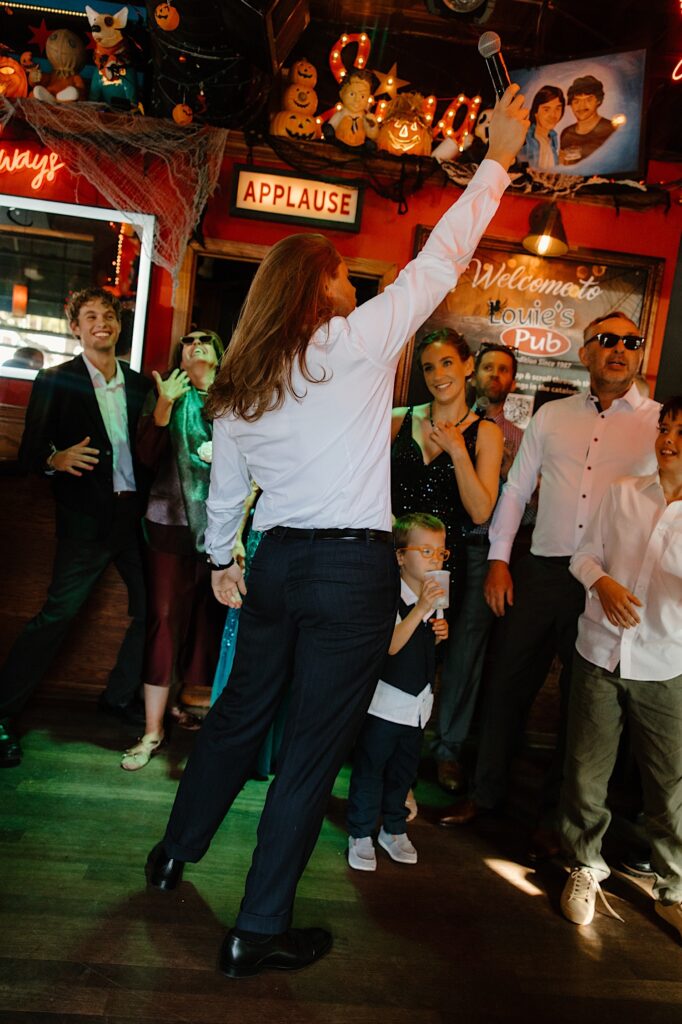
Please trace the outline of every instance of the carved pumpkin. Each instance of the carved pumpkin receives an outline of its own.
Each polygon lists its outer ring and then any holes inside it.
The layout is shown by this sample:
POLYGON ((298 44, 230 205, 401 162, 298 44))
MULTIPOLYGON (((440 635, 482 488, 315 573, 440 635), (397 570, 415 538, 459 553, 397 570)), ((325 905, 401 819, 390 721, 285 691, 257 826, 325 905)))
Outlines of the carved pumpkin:
POLYGON ((163 31, 174 31, 178 26, 180 22, 180 17, 177 10, 168 3, 161 3, 155 9, 154 16, 157 24, 163 31))
POLYGON ((274 115, 271 125, 271 134, 301 141, 309 141, 320 137, 320 128, 313 117, 297 114, 291 111, 283 111, 274 115))
POLYGON ((172 111, 172 117, 175 122, 180 125, 186 125, 191 123, 193 119, 193 112, 191 107, 186 104, 177 104, 172 111))
POLYGON ((290 85, 285 89, 283 100, 283 106, 285 111, 292 111, 301 115, 314 115, 317 108, 318 98, 316 93, 313 89, 297 85, 290 85))
POLYGON ((398 95, 388 108, 379 131, 377 143, 378 148, 396 155, 403 155, 430 156, 432 141, 431 130, 422 112, 423 97, 416 93, 404 93, 398 95))
POLYGON ((13 59, 5 56, 0 56, 0 95, 4 95, 10 97, 26 97, 28 93, 28 87, 26 73, 20 63, 13 59))
POLYGON ((289 83, 293 85, 301 85, 311 89, 315 88, 317 81, 317 72, 314 66, 304 58, 295 62, 290 69, 289 78, 289 83))

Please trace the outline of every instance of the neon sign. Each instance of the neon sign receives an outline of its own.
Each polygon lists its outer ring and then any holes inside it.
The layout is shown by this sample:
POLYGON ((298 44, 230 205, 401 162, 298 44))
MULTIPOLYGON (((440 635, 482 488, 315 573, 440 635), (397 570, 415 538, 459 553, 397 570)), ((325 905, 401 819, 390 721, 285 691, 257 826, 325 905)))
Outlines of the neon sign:
POLYGON ((12 175, 24 172, 34 172, 30 184, 32 190, 37 191, 43 188, 45 184, 54 182, 58 171, 66 166, 54 151, 42 152, 34 152, 30 150, 8 150, 0 147, 0 174, 7 174, 12 175))

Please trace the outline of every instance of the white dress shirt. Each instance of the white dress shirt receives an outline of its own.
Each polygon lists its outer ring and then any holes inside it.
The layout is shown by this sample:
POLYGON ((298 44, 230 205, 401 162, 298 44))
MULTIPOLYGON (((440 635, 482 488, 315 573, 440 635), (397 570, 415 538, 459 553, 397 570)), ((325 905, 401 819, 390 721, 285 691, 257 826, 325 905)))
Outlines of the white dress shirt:
POLYGON ((369 528, 390 530, 390 419, 394 373, 403 345, 455 285, 494 214, 509 178, 498 162, 485 160, 460 198, 439 221, 419 255, 405 267, 393 284, 345 317, 335 317, 312 336, 307 352, 308 371, 320 384, 305 380, 295 362, 291 372, 296 399, 287 393, 282 406, 251 423, 229 414, 214 420, 211 480, 208 502, 207 551, 218 565, 229 560, 244 502, 254 479, 263 490, 255 511, 253 528, 263 531, 278 525, 302 528, 369 528))
MULTIPOLYGON (((417 727, 424 728, 428 722, 432 711, 434 699, 431 687, 428 683, 418 695, 412 695, 380 679, 367 713, 387 721, 417 727)), ((410 608, 416 604, 418 597, 401 578, 401 598, 410 608)), ((429 610, 423 617, 424 622, 428 621, 434 613, 429 610)), ((399 613, 396 617, 396 626, 401 622, 399 613)))
POLYGON ((101 371, 83 354, 83 359, 91 379, 106 431, 112 446, 113 468, 113 492, 135 491, 136 487, 128 428, 127 405, 124 374, 118 361, 116 361, 116 373, 108 383, 101 371))
POLYGON ((541 475, 537 516, 531 547, 532 554, 543 556, 570 556, 575 552, 609 485, 625 474, 644 475, 656 469, 654 449, 660 406, 652 400, 642 397, 634 383, 626 394, 613 402, 607 410, 599 411, 595 397, 584 393, 544 404, 531 419, 497 505, 489 532, 491 544, 489 558, 508 562, 513 542, 527 504, 541 475))
POLYGON ((626 477, 611 486, 570 564, 571 572, 587 589, 586 609, 579 621, 576 649, 587 661, 613 672, 619 664, 621 678, 640 680, 668 680, 682 675, 682 501, 667 503, 657 474, 641 477, 626 477), (604 575, 610 576, 637 596, 644 607, 635 609, 641 622, 627 629, 612 625, 606 617, 597 594, 590 588, 604 575))

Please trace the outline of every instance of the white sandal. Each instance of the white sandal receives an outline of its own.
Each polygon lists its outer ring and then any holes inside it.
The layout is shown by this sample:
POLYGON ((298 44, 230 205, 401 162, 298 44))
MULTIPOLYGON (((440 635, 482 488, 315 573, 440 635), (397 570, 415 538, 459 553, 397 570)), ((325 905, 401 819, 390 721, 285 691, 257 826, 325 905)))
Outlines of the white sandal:
POLYGON ((165 741, 164 736, 157 738, 150 734, 142 737, 135 746, 125 751, 120 762, 120 767, 126 771, 135 771, 139 770, 147 765, 152 757, 161 749, 165 741))

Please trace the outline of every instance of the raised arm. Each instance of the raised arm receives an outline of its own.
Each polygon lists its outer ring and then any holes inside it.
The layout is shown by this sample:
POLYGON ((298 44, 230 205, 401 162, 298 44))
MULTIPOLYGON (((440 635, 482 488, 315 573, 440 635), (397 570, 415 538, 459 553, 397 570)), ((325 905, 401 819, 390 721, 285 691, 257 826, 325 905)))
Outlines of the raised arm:
POLYGON ((497 209, 501 197, 509 182, 506 171, 523 142, 528 125, 527 114, 516 86, 512 86, 498 102, 491 123, 488 156, 482 163, 465 191, 439 221, 419 255, 406 266, 395 281, 381 293, 352 312, 347 319, 352 342, 365 357, 389 367, 395 365, 405 342, 429 316, 455 284, 468 263, 497 209))

